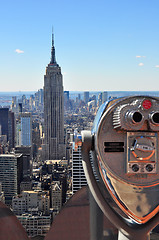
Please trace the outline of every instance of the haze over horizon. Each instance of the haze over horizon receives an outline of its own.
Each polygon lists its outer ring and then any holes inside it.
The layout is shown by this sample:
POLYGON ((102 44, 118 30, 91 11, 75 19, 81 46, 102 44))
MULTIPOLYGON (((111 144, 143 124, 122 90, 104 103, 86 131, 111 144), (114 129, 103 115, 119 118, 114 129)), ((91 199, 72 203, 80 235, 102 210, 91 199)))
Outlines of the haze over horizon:
POLYGON ((159 37, 158 27, 159 17, 158 11, 159 7, 159 2, 156 0, 151 1, 145 0, 138 1, 118 0, 109 1, 105 0, 79 1, 68 0, 68 1, 60 0, 32 1, 8 0, 7 2, 1 1, 0 28, 1 26, 0 53, 0 76, 1 92, 18 91, 36 91, 44 86, 44 76, 46 67, 50 61, 51 51, 51 43, 52 25, 54 30, 55 46, 57 63, 60 65, 62 71, 64 90, 75 91, 155 91, 159 90, 159 47, 158 43, 159 37))

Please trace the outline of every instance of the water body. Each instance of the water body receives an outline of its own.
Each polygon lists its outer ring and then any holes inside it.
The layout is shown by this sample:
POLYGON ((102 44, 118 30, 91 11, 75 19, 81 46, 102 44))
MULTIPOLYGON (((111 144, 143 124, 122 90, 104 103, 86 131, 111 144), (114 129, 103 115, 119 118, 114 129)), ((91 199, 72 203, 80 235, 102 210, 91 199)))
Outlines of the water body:
POLYGON ((24 95, 25 95, 27 99, 28 98, 32 95, 35 94, 35 91, 29 91, 31 92, 24 91, 20 91, 18 92, 0 92, 0 106, 4 107, 5 106, 10 106, 12 102, 12 97, 17 97, 17 101, 19 99, 24 95))

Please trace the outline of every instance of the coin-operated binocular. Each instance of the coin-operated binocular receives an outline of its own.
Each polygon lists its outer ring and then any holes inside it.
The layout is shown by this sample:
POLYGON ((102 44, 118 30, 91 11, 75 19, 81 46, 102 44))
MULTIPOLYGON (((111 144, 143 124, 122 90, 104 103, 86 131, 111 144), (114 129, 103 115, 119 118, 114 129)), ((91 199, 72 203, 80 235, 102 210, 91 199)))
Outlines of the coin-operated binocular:
POLYGON ((117 99, 104 103, 100 108, 96 116, 92 131, 82 131, 82 154, 84 169, 89 187, 98 205, 106 216, 119 230, 118 239, 136 239, 145 240, 149 239, 149 232, 158 224, 159 220, 159 158, 158 154, 159 150, 158 142, 159 134, 159 99, 154 97, 140 96, 131 96, 117 99), (90 150, 93 156, 91 162, 89 156, 90 150), (97 181, 95 177, 94 168, 98 179, 97 181))

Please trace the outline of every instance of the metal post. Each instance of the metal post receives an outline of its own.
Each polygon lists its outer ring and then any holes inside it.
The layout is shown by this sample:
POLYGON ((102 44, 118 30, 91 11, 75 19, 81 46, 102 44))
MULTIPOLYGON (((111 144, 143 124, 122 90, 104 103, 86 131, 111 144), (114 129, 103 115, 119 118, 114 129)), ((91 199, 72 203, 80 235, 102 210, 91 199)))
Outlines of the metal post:
MULTIPOLYGON (((119 231, 118 240, 150 240, 150 236, 149 232, 156 226, 158 225, 159 221, 159 213, 157 213, 154 217, 144 224, 138 225, 135 228, 135 224, 130 225, 128 222, 124 221, 122 217, 116 212, 112 209, 104 197, 100 190, 93 173, 92 167, 90 162, 89 153, 91 149, 92 145, 92 137, 91 132, 87 131, 83 131, 82 136, 82 152, 83 166, 87 181, 88 184, 93 197, 92 196, 92 200, 90 196, 90 201, 92 201, 96 201, 98 205, 104 214, 108 219, 111 222, 115 225, 115 227, 119 229, 119 231)), ((90 224, 91 240, 101 240, 102 239, 103 231, 101 236, 101 232, 100 227, 103 226, 103 223, 100 223, 100 214, 98 217, 97 211, 98 213, 97 206, 95 208, 95 203, 90 203, 90 224)))
POLYGON ((89 192, 90 208, 90 240, 103 240, 103 213, 97 204, 95 200, 90 191, 89 192))

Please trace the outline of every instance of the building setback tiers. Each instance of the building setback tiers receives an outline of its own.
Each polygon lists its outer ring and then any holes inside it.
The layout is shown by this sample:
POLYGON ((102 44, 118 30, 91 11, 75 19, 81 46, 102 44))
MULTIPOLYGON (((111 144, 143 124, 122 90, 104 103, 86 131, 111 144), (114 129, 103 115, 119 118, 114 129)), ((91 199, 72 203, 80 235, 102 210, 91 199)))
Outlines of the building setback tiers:
MULTIPOLYGON (((62 78, 61 69, 57 63, 56 64, 55 55, 55 49, 53 45, 52 45, 51 60, 46 69, 46 74, 44 77, 44 126, 45 136, 44 155, 45 160, 50 159, 50 160, 61 159, 65 156, 64 135, 64 110, 63 89, 63 82, 62 78)), ((51 43, 54 44, 54 41, 51 43)))

